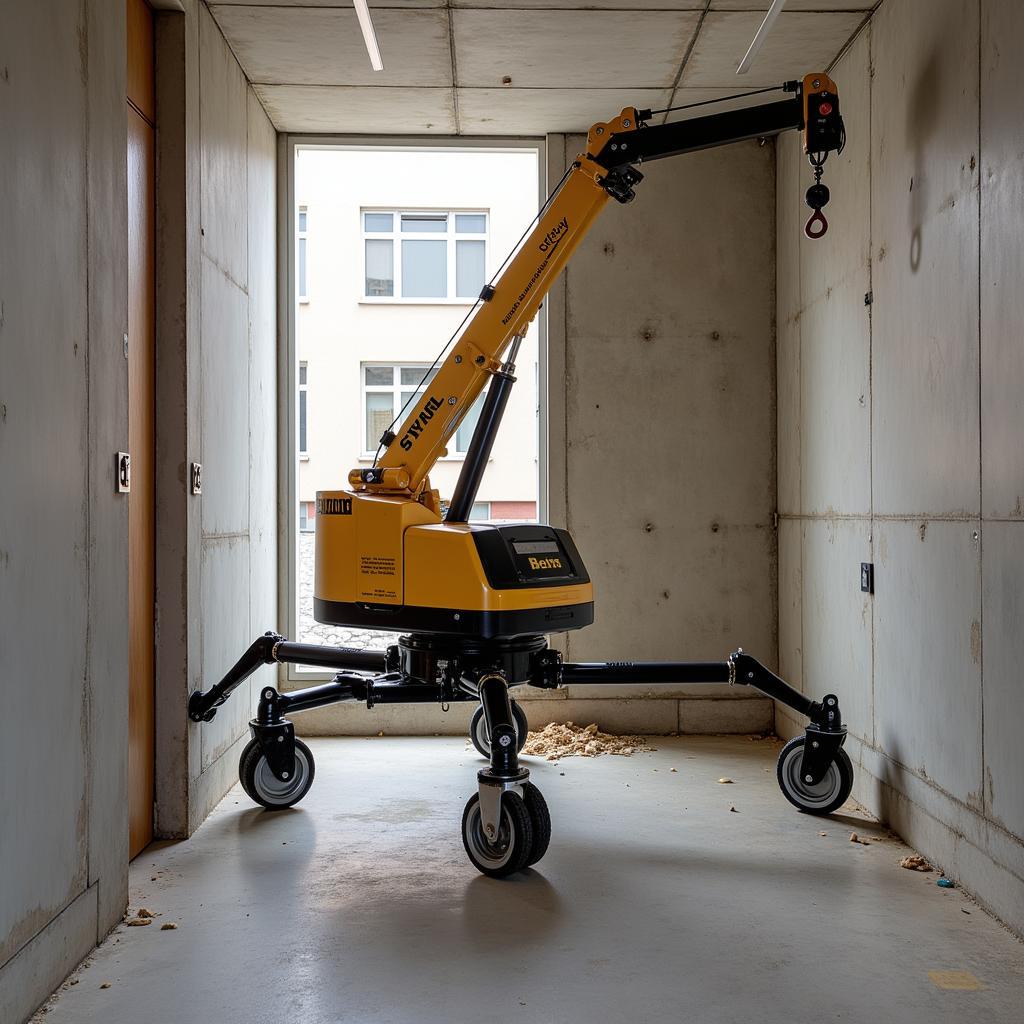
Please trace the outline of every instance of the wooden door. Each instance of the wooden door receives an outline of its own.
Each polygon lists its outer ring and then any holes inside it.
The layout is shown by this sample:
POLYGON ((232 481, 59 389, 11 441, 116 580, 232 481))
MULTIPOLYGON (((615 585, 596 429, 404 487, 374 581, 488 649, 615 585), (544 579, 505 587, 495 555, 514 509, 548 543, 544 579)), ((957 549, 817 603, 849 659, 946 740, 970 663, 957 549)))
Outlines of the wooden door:
POLYGON ((127 0, 127 120, 128 238, 128 385, 129 419, 128 448, 131 458, 131 487, 129 497, 129 758, 128 771, 130 856, 135 857, 153 839, 154 764, 155 760, 154 667, 155 447, 154 425, 155 299, 154 260, 155 201, 155 117, 153 15, 144 0, 127 0))

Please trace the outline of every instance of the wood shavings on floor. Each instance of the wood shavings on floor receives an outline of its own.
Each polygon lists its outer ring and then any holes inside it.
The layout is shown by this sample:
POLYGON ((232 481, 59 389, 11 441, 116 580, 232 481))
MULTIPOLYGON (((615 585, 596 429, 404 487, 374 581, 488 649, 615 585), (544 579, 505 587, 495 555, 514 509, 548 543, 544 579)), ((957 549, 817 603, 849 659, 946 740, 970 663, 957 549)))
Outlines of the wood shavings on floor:
POLYGON ((900 859, 899 866, 905 869, 923 872, 930 872, 934 869, 922 856, 915 854, 900 859))
POLYGON ((647 752, 655 750, 644 737, 633 735, 617 736, 601 732, 595 722, 583 727, 567 721, 566 723, 551 723, 541 730, 529 732, 522 754, 543 757, 552 762, 570 756, 594 757, 606 754, 629 756, 636 752, 647 752))

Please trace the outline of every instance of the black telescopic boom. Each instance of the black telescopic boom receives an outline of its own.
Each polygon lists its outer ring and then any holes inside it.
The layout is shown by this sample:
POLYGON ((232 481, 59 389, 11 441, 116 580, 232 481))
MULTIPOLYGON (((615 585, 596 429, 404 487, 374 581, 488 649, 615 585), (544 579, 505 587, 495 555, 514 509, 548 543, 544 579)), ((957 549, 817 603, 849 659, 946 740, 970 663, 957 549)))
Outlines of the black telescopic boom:
POLYGON ((609 169, 632 163, 663 158, 753 138, 777 134, 783 131, 803 127, 803 117, 800 97, 663 124, 642 126, 634 131, 612 133, 599 153, 593 155, 594 162, 609 169))

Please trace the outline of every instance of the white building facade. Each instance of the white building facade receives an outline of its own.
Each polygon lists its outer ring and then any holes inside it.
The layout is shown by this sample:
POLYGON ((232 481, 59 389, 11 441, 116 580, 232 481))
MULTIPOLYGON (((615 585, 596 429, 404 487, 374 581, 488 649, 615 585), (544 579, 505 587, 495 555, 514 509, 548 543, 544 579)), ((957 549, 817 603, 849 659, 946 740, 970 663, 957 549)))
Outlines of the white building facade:
MULTIPOLYGON (((315 529, 315 491, 346 486, 349 469, 371 466, 382 433, 423 386, 424 375, 533 218, 538 206, 538 151, 532 148, 496 150, 341 148, 298 148, 295 169, 298 386, 298 519, 301 532, 315 529)), ((494 521, 536 520, 538 496, 538 330, 533 324, 517 358, 517 379, 471 518, 494 521)), ((481 402, 476 404, 430 476, 445 502, 452 496, 481 402)))

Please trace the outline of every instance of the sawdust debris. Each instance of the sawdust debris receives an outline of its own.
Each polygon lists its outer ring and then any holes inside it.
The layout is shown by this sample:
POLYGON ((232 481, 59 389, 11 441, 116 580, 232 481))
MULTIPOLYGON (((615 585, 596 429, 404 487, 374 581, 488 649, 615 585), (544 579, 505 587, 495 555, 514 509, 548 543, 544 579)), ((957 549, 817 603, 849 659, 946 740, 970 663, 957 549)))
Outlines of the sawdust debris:
POLYGON ((717 780, 719 784, 733 784, 733 780, 728 777, 722 777, 717 780))
POLYGON ((582 727, 566 721, 566 723, 549 723, 543 730, 529 732, 522 754, 544 757, 547 761, 556 761, 563 757, 575 756, 592 757, 608 754, 630 756, 634 753, 653 751, 646 738, 635 735, 625 735, 619 736, 601 732, 595 722, 582 727))
POLYGON ((856 832, 851 832, 849 839, 850 842, 855 843, 866 846, 870 844, 869 840, 859 837, 856 832))
POLYGON ((167 922, 161 925, 161 930, 176 930, 178 926, 175 922, 167 922))

